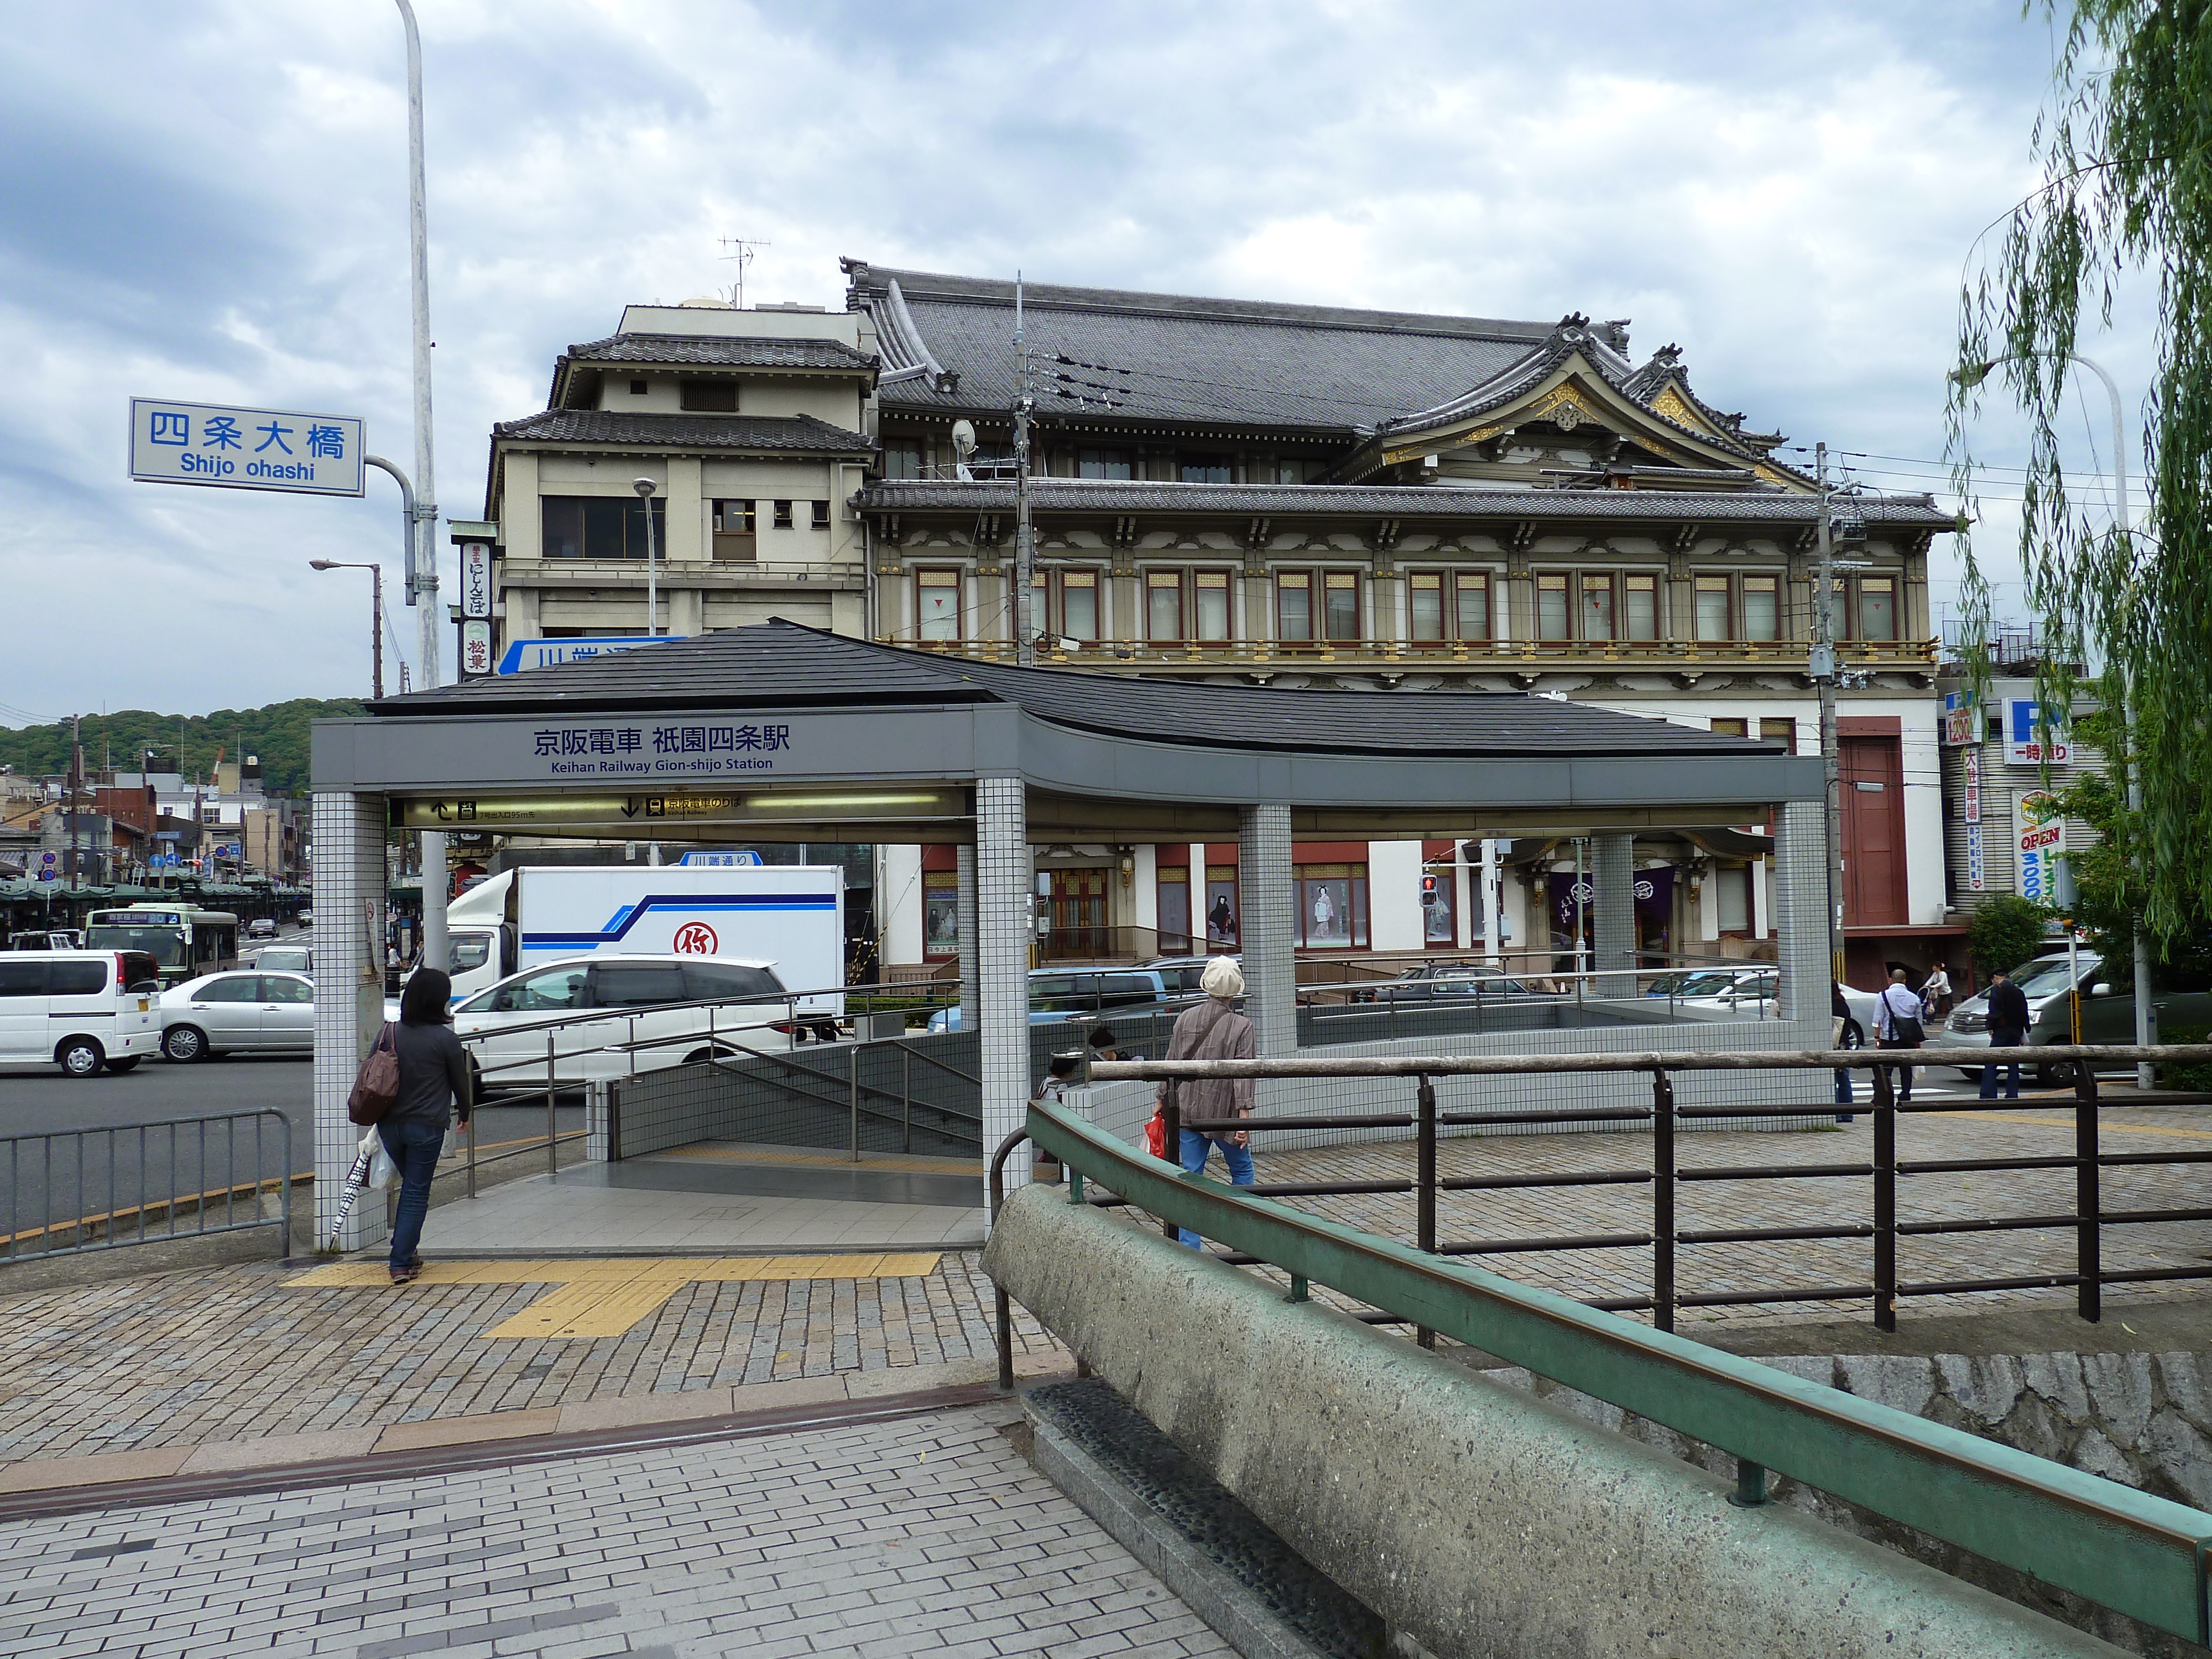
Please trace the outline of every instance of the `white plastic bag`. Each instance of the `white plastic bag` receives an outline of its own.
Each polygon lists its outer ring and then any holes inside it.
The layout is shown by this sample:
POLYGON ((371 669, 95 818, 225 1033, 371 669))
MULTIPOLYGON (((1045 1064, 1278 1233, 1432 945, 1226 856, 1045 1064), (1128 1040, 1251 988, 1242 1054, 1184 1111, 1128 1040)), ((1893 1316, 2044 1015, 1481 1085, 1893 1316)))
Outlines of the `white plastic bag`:
POLYGON ((370 1152, 370 1162, 363 1189, 391 1190, 400 1187, 402 1177, 399 1170, 391 1158, 378 1128, 370 1127, 356 1151, 370 1152))

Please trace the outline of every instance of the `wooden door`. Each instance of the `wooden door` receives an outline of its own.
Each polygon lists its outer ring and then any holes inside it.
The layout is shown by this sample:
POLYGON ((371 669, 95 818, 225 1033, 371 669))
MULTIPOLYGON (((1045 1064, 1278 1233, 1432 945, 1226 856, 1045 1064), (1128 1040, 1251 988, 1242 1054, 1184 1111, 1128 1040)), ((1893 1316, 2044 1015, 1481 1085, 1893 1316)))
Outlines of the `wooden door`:
POLYGON ((1886 737, 1844 737, 1839 743, 1845 925, 1850 927, 1901 927, 1909 923, 1900 739, 1886 737))
POLYGON ((1054 954, 1063 956, 1102 954, 1108 950, 1106 871, 1097 869, 1057 870, 1051 872, 1051 941, 1054 954))

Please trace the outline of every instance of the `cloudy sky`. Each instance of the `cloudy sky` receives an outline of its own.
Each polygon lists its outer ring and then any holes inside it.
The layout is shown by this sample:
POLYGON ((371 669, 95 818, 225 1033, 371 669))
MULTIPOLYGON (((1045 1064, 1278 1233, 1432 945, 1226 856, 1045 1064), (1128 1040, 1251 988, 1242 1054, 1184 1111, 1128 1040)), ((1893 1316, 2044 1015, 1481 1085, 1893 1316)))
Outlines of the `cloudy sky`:
MULTIPOLYGON (((1571 310, 1632 319, 1637 353, 1678 341, 1703 395, 1765 427, 1861 454, 1870 483, 1939 489, 1942 397, 1963 261, 1979 231, 2035 183, 2027 144, 2052 52, 2046 26, 2015 3, 1401 5, 1382 0, 928 6, 846 0, 747 5, 731 0, 418 0, 425 48, 438 502, 453 517, 481 514, 489 426, 541 408, 556 353, 612 331, 623 304, 727 289, 723 237, 761 240, 747 297, 842 305, 836 255, 971 275, 1547 320, 1571 310)), ((379 474, 358 502, 133 484, 125 478, 126 398, 136 394, 363 414, 375 450, 410 458, 404 35, 389 0, 106 1, 11 11, 0 60, 0 342, 15 388, 0 404, 0 720, 135 707, 182 713, 368 689, 366 576, 307 570, 312 556, 398 562, 397 494, 379 474)), ((2124 380, 2141 385, 2147 319, 2129 314, 2106 349, 2124 380)), ((1981 544, 2011 574, 2009 536, 1994 521, 1981 544)), ((1993 416, 1987 459, 2018 460, 1993 416)))

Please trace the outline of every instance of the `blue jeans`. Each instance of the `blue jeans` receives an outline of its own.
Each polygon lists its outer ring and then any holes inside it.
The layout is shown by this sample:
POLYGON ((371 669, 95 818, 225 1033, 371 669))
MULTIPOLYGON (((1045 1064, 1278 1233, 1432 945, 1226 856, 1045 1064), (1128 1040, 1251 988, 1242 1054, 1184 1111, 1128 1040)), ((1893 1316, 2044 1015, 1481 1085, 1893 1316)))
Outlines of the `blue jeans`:
POLYGON ((385 1148, 403 1176, 391 1243, 390 1266, 397 1271, 414 1261, 428 1211, 430 1187, 446 1132, 419 1121, 405 1120, 378 1125, 385 1148))
MULTIPOLYGON (((1990 1033, 1990 1047, 1997 1048, 2026 1046, 2027 1035, 2024 1030, 1991 1030, 1990 1033)), ((1983 1067, 1978 1097, 1986 1100, 1997 1099, 1997 1066, 1990 1066, 1983 1067)), ((2015 1063, 2006 1067, 2008 1073, 2004 1099, 2018 1099, 2020 1092, 2020 1066, 2015 1063)))
MULTIPOLYGON (((1255 1169, 1249 1149, 1225 1142, 1216 1142, 1194 1130, 1180 1130, 1180 1161, 1186 1172, 1199 1173, 1206 1168, 1211 1152, 1218 1147, 1224 1158, 1233 1186, 1249 1187, 1255 1183, 1255 1169)), ((1179 1242, 1187 1248, 1198 1249, 1200 1243, 1199 1235, 1188 1230, 1179 1230, 1179 1242)))

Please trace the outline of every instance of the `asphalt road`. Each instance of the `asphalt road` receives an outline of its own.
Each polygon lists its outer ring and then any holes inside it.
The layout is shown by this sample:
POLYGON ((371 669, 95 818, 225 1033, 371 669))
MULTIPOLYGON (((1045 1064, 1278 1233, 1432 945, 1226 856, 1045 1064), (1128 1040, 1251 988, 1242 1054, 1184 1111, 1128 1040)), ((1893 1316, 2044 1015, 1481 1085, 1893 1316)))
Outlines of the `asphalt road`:
MULTIPOLYGON (((53 1068, 0 1071, 0 1237, 74 1217, 166 1198, 173 1189, 191 1194, 279 1175, 288 1163, 294 1174, 313 1169, 312 1063, 305 1057, 236 1056, 187 1066, 151 1059, 130 1073, 72 1080, 53 1068), (254 1120, 137 1131, 163 1121, 248 1114, 264 1109, 283 1114, 283 1121, 262 1118, 258 1169, 254 1120)), ((543 1135, 545 1120, 542 1103, 533 1107, 488 1107, 475 1120, 479 1147, 543 1135)), ((569 1133, 584 1127, 580 1103, 557 1108, 558 1132, 569 1133)))

